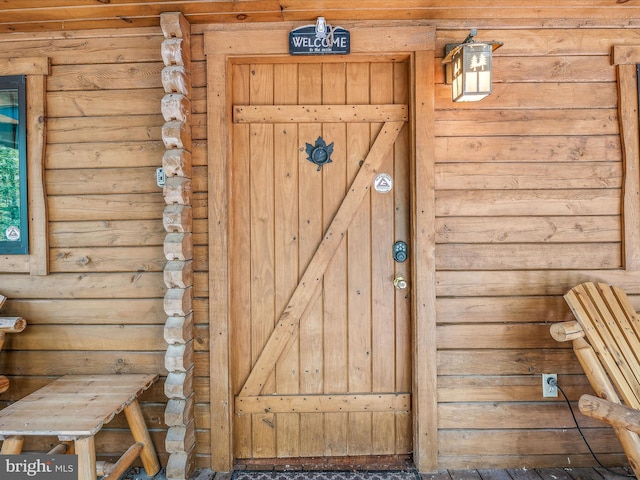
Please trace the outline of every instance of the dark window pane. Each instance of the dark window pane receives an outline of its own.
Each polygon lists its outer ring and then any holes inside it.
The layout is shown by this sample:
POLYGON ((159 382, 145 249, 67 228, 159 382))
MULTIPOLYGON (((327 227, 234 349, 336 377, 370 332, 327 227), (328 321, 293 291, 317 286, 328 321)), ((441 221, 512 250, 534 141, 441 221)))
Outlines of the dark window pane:
POLYGON ((20 76, 0 77, 0 253, 11 254, 21 254, 28 253, 28 224, 26 186, 26 171, 25 84, 24 77, 20 76))

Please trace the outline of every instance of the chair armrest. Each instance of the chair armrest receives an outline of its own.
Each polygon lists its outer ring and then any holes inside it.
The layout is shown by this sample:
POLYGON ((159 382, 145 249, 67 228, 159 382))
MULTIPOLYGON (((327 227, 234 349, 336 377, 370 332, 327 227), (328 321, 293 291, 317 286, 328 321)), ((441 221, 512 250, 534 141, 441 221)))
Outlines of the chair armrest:
POLYGON ((585 415, 605 422, 615 427, 621 427, 636 433, 640 433, 640 411, 632 408, 590 395, 586 394, 581 396, 579 403, 579 409, 585 415))
POLYGON ((25 329, 27 324, 25 319, 21 317, 0 317, 0 332, 13 333, 17 333, 21 332, 25 329))
POLYGON ((550 329, 551 336, 558 342, 562 342, 574 340, 578 338, 583 338, 585 334, 579 322, 575 321, 568 321, 566 322, 556 323, 551 326, 550 329))

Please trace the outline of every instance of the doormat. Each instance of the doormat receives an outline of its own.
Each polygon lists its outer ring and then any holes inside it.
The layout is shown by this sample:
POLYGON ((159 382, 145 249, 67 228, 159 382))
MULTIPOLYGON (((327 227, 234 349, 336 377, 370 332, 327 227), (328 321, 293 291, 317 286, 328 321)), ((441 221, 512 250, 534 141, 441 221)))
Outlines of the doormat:
POLYGON ((353 470, 345 471, 283 471, 260 471, 240 470, 234 471, 231 480, 421 480, 417 470, 368 471, 370 470, 355 471, 353 470))

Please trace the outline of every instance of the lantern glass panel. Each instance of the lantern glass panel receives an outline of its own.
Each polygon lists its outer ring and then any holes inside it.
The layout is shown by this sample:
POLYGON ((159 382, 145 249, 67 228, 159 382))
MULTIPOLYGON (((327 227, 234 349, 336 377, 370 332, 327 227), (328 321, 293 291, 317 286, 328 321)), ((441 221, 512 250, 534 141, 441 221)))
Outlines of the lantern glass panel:
POLYGON ((462 45, 452 56, 453 74, 453 84, 452 95, 453 101, 476 101, 485 97, 491 93, 492 44, 470 43, 462 45))

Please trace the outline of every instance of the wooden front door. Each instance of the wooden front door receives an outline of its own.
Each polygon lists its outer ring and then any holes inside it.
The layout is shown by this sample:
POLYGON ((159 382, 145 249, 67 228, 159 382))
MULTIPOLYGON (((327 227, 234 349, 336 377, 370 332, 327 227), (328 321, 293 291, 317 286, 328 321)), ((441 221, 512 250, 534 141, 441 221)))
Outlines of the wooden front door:
POLYGON ((341 24, 351 31, 351 54, 346 56, 290 57, 287 33, 298 24, 261 24, 257 27, 217 25, 204 32, 207 78, 208 213, 211 467, 217 471, 230 471, 237 459, 327 457, 412 453, 415 466, 422 472, 437 468, 437 428, 435 294, 434 73, 435 30, 422 23, 355 22, 341 24), (400 239, 408 243, 408 259, 400 264, 393 259, 393 244, 400 239), (394 287, 395 277, 406 277, 409 286, 402 291, 394 287), (394 183, 386 193, 383 183, 394 183))
POLYGON ((410 262, 394 262, 393 249, 396 240, 410 242, 409 131, 409 61, 322 62, 316 58, 314 62, 235 62, 231 68, 231 95, 233 112, 230 199, 230 323, 231 381, 235 399, 234 458, 259 458, 406 454, 412 451, 410 288, 400 289, 393 286, 395 277, 411 278, 410 262))

